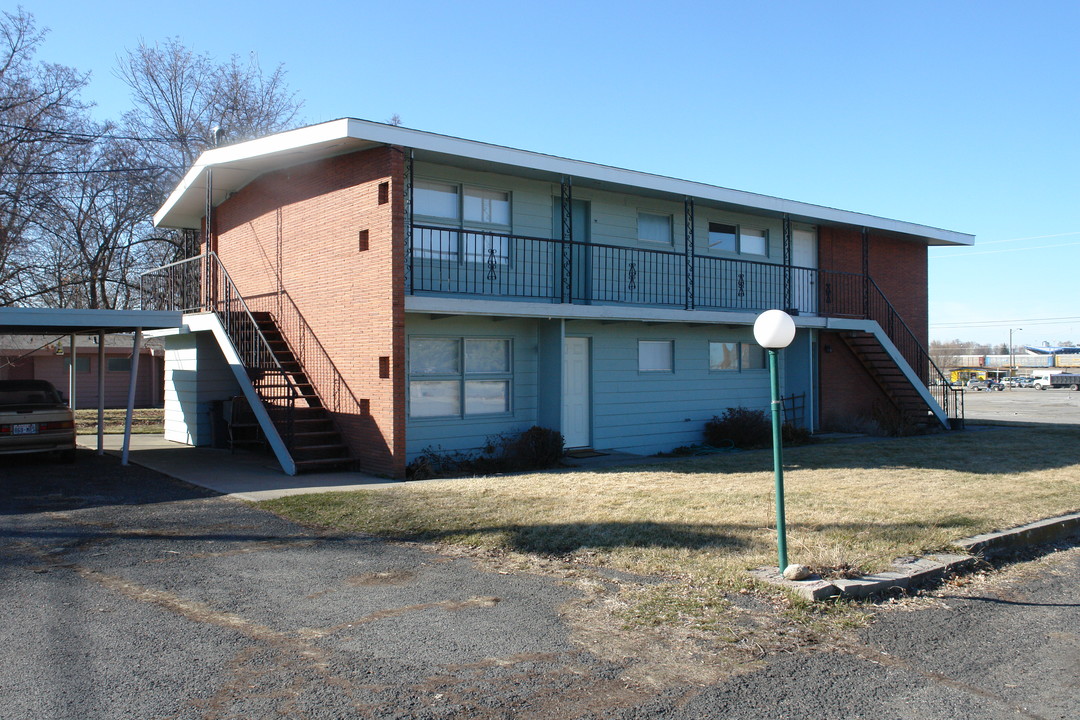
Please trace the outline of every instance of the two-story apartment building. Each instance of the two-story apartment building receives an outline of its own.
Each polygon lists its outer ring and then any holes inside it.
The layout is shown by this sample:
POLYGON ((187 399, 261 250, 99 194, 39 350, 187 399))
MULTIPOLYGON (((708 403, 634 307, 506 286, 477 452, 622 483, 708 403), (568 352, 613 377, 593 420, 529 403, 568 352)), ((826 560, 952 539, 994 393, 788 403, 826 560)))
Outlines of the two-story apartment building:
POLYGON ((401 477, 407 461, 428 446, 459 450, 481 447, 489 436, 539 425, 562 431, 567 446, 649 453, 700 442, 705 421, 729 407, 767 408, 769 385, 763 352, 752 340, 753 319, 766 308, 786 309, 796 317, 797 338, 782 354, 783 395, 800 397, 803 423, 813 429, 893 428, 912 423, 948 426, 957 411, 927 357, 927 246, 972 244, 967 234, 354 119, 342 119, 206 152, 154 217, 159 226, 204 230, 204 256, 146 275, 144 303, 180 305, 187 311, 185 331, 167 339, 166 437, 198 444, 206 441, 206 403, 229 394, 248 394, 288 472, 331 464, 347 456, 367 471, 401 477))

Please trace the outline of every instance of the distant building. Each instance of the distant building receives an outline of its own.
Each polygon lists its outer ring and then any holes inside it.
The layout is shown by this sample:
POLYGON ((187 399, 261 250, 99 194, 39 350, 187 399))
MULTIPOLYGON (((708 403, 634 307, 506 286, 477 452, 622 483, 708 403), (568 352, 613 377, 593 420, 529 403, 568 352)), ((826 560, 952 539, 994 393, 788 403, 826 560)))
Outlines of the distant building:
MULTIPOLYGON (((0 379, 42 379, 53 383, 67 399, 69 394, 72 353, 69 336, 0 335, 0 379)), ((105 408, 126 408, 129 386, 132 340, 130 335, 105 335, 105 408)), ((164 350, 162 341, 149 339, 141 350, 135 402, 135 407, 164 407, 164 350)), ((75 353, 76 387, 75 408, 98 407, 98 352, 97 335, 76 335, 75 353)))

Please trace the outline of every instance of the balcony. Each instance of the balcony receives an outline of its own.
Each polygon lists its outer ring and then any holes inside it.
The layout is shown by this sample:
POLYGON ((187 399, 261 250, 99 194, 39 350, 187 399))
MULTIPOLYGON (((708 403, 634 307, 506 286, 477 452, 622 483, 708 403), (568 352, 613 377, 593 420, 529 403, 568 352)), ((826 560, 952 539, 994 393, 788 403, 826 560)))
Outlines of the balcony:
POLYGON ((595 243, 577 243, 560 240, 415 225, 406 254, 406 287, 409 294, 450 294, 477 297, 601 305, 621 304, 688 309, 751 311, 780 308, 801 314, 867 318, 867 279, 862 275, 830 272, 771 263, 595 243))

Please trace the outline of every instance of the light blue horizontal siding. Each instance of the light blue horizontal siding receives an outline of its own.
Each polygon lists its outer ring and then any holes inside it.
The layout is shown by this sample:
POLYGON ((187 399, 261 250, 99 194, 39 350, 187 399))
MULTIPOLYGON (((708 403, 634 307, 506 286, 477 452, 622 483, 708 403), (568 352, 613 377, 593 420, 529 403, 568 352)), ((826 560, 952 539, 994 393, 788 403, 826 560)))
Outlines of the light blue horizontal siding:
POLYGON ((457 317, 435 320, 426 315, 406 314, 407 347, 409 337, 471 337, 510 338, 513 342, 512 412, 508 415, 467 417, 407 419, 406 428, 406 449, 407 461, 411 462, 420 452, 429 447, 449 451, 474 451, 483 447, 488 438, 498 434, 519 432, 537 424, 537 323, 533 320, 496 320, 479 317, 457 317))
POLYGON ((584 335, 593 338, 593 445, 597 448, 645 454, 667 451, 682 445, 701 444, 705 422, 730 407, 741 407, 768 410, 770 395, 768 374, 763 369, 736 373, 714 373, 708 371, 708 345, 710 341, 731 342, 753 342, 751 329, 722 326, 692 327, 685 325, 650 326, 636 323, 610 325, 576 321, 567 323, 566 335, 584 335), (675 342, 674 373, 642 373, 637 370, 637 340, 670 340, 675 342))

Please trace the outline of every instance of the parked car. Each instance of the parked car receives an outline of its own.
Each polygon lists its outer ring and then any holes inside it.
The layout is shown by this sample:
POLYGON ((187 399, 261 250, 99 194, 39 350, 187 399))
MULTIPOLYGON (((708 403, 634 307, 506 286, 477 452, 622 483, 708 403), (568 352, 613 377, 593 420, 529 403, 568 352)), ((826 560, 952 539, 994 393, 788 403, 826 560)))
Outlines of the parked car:
POLYGON ((60 394, 52 384, 43 380, 2 380, 0 384, 0 454, 14 454, 55 452, 65 463, 75 460, 76 437, 73 412, 64 402, 60 394))
POLYGON ((1008 377, 1001 380, 1006 387, 1015 388, 1021 388, 1025 387, 1029 388, 1033 386, 1033 378, 1029 377, 1008 377))
POLYGON ((966 388, 967 390, 982 391, 1002 391, 1005 387, 1000 383, 993 380, 977 380, 973 379, 968 381, 966 388))

